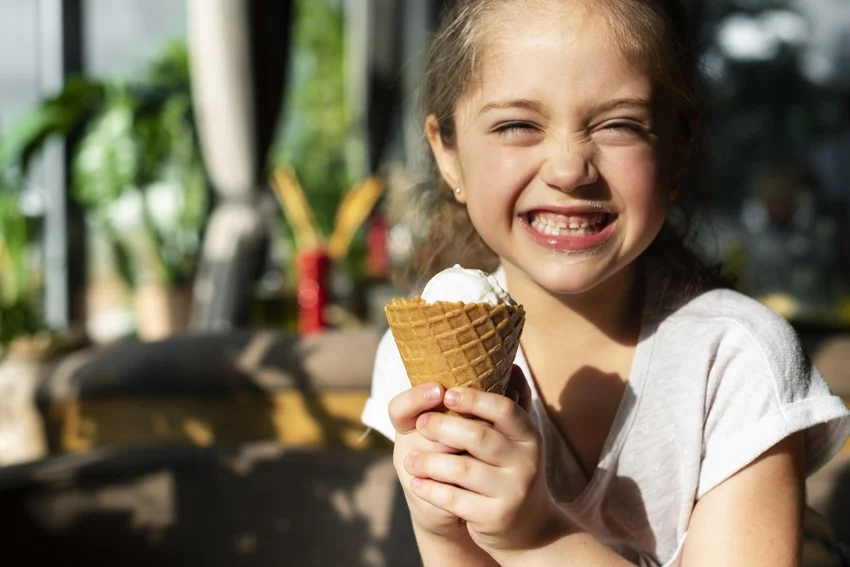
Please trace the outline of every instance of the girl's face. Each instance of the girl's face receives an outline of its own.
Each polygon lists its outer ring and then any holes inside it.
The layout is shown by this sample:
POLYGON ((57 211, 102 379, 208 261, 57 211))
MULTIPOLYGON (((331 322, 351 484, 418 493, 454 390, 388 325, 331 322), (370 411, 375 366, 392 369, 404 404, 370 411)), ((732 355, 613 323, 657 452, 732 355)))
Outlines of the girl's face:
POLYGON ((501 257, 512 288, 531 283, 558 295, 586 292, 612 276, 631 273, 626 269, 649 245, 664 223, 672 187, 667 178, 671 151, 661 140, 672 140, 676 114, 646 70, 636 66, 622 54, 603 19, 564 2, 524 3, 506 3, 484 23, 488 30, 477 83, 458 103, 456 119, 457 137, 453 148, 442 145, 435 120, 429 118, 428 135, 443 176, 452 187, 461 187, 457 199, 466 204, 473 224, 485 242, 501 257))

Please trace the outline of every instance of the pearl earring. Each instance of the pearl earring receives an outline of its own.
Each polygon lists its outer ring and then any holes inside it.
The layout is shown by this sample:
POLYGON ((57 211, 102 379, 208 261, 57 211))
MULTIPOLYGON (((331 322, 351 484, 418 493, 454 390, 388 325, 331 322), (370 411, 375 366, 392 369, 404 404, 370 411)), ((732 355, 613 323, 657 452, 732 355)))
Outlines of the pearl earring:
POLYGON ((461 189, 459 186, 454 188, 454 193, 458 195, 460 194, 461 190, 461 189))

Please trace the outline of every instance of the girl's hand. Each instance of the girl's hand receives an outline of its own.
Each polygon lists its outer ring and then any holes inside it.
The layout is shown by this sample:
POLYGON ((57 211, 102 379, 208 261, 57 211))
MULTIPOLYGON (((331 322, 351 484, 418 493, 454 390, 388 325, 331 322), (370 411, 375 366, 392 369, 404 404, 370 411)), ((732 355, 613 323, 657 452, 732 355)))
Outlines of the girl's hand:
POLYGON ((463 519, 473 540, 491 555, 536 548, 569 533, 567 520, 550 495, 545 479, 540 437, 529 416, 517 403, 506 397, 465 388, 455 388, 445 393, 443 401, 447 408, 480 420, 424 412, 416 421, 416 428, 425 440, 469 453, 464 455, 439 452, 415 451, 404 462, 405 470, 414 477, 410 483, 410 490, 415 496, 439 509, 463 519))
POLYGON ((453 539, 460 537, 468 538, 465 526, 455 514, 435 506, 410 491, 411 476, 405 468, 404 463, 410 454, 444 454, 458 451, 440 443, 425 439, 416 429, 417 420, 427 412, 442 409, 444 389, 436 383, 417 386, 396 396, 389 404, 389 415, 396 433, 393 457, 393 462, 407 501, 414 527, 431 535, 453 539))

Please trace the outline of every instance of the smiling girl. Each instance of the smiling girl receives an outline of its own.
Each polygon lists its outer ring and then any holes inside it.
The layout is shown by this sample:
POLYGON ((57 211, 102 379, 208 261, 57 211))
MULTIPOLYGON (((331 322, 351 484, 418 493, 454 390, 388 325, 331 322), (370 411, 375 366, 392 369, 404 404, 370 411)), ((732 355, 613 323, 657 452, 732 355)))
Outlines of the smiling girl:
POLYGON ((362 415, 365 423, 395 440, 394 461, 408 503, 420 551, 426 565, 796 565, 799 559, 804 478, 836 453, 850 432, 847 410, 804 356, 791 327, 759 303, 724 287, 721 279, 686 248, 669 215, 674 206, 686 221, 694 195, 679 189, 699 128, 693 52, 687 38, 684 9, 674 0, 458 0, 435 37, 429 57, 424 90, 427 135, 441 178, 431 189, 435 204, 420 270, 429 275, 455 262, 446 252, 477 252, 460 261, 467 267, 490 268, 527 314, 513 385, 526 393, 515 399, 461 388, 446 391, 434 384, 411 388, 390 333, 379 346, 371 397, 362 415), (439 413, 444 405, 461 416, 439 413))

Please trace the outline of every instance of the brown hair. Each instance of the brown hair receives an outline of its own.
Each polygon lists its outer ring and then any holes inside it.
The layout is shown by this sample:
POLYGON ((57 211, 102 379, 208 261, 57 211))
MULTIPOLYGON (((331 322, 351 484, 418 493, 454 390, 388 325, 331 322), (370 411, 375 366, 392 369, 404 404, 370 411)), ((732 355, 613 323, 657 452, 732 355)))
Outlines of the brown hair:
MULTIPOLYGON (((678 107, 677 121, 678 147, 688 147, 687 156, 696 156, 695 145, 701 134, 701 116, 697 86, 697 58, 688 34, 687 13, 680 0, 568 0, 583 3, 604 18, 626 56, 647 67, 657 81, 674 96, 678 107)), ((455 112, 459 100, 472 88, 478 71, 484 34, 482 22, 497 6, 514 0, 458 0, 445 17, 432 42, 428 55, 423 85, 422 102, 424 115, 436 117, 443 144, 452 148, 456 142, 455 112)), ((436 181, 424 186, 420 196, 427 214, 425 238, 414 259, 413 272, 425 279, 455 263, 492 272, 499 260, 480 238, 472 225, 465 207, 455 201, 451 190, 433 166, 436 181)), ((664 281, 689 295, 699 290, 726 285, 717 268, 709 267, 684 244, 692 229, 694 216, 704 197, 696 185, 681 192, 673 204, 675 223, 668 220, 647 251, 665 271, 664 281)))

